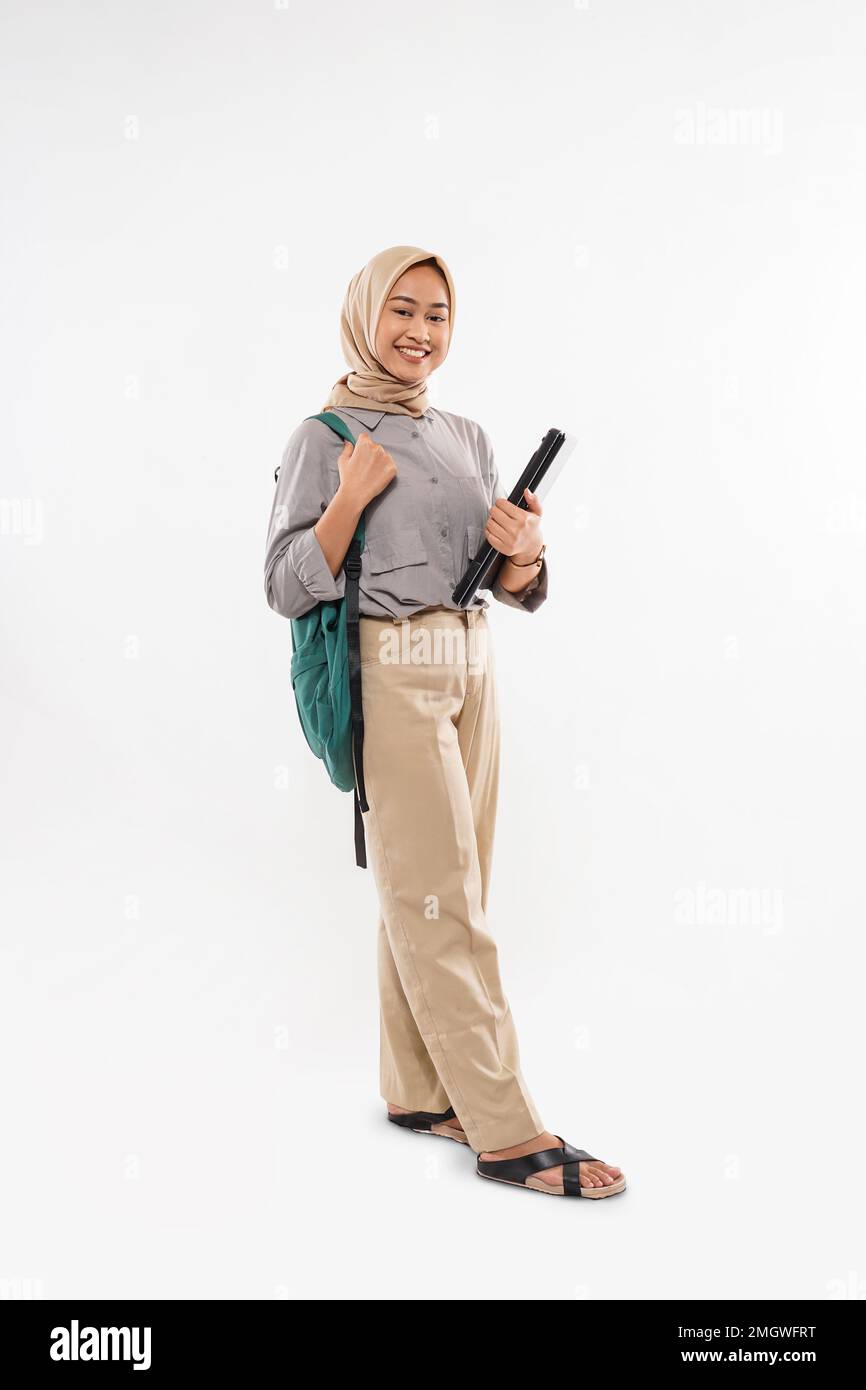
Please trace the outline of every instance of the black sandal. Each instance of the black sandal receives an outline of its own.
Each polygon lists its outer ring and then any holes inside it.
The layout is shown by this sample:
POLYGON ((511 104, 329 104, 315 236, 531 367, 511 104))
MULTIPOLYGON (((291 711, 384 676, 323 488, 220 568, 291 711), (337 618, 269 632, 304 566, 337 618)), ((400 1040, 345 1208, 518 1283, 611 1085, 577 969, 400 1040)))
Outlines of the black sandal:
POLYGON ((477 1173, 493 1180, 521 1186, 555 1195, 597 1198, 607 1197, 622 1192, 626 1185, 624 1175, 607 1186, 582 1188, 580 1184, 579 1163, 586 1161, 600 1161, 584 1150, 576 1148, 557 1135, 562 1147, 546 1149, 509 1160, 477 1160, 477 1173), (553 1185, 534 1175, 542 1169, 563 1165, 563 1179, 560 1185, 553 1185))
POLYGON ((408 1128, 418 1133, 428 1133, 451 1138, 463 1144, 468 1144, 468 1139, 464 1132, 446 1124, 446 1120, 457 1118, 453 1107, 449 1107, 445 1112, 440 1113, 419 1111, 402 1114, 387 1112, 388 1120, 402 1127, 408 1128))

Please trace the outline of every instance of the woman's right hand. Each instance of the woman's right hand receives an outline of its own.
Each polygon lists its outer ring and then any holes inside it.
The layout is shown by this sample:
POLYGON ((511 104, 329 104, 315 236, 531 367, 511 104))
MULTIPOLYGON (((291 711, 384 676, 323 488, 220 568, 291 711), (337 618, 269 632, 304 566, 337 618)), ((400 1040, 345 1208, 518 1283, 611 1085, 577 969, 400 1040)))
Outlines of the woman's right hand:
POLYGON ((396 463, 382 446, 373 441, 368 433, 363 432, 358 436, 354 446, 347 440, 338 461, 341 489, 363 510, 372 499, 384 490, 397 474, 396 463))

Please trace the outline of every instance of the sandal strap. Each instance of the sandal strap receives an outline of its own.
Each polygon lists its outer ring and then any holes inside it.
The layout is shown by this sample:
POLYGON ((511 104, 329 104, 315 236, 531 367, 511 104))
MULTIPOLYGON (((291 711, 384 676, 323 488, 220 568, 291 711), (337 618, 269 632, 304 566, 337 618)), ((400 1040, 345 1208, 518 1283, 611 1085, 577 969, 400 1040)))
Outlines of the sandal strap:
POLYGON ((582 1159, 579 1161, 573 1161, 563 1165, 563 1191, 565 1195, 581 1196, 582 1192, 580 1179, 579 1162, 586 1161, 582 1159))
POLYGON ((452 1118, 457 1118, 452 1105, 447 1110, 441 1113, 420 1111, 403 1114, 394 1114, 388 1111, 388 1119, 395 1124, 415 1129, 429 1129, 433 1123, 440 1123, 452 1118))
POLYGON ((596 1157, 588 1153, 586 1150, 577 1148, 567 1143, 564 1143, 564 1150, 567 1163, 590 1161, 598 1161, 596 1157))
POLYGON ((591 1155, 586 1151, 565 1143, 564 1148, 569 1160, 563 1166, 563 1194, 581 1197, 582 1193, 579 1168, 580 1162, 595 1160, 595 1156, 591 1155))
MULTIPOLYGON (((526 1178, 547 1168, 563 1165, 564 1191, 574 1192, 572 1175, 568 1171, 569 1166, 595 1158, 586 1151, 576 1148, 557 1135, 561 1146, 539 1151, 509 1160, 477 1160, 477 1167, 482 1174, 494 1177, 498 1175, 505 1180, 525 1184, 526 1178)), ((579 1166, 574 1166, 574 1176, 577 1180, 579 1193, 579 1166)))

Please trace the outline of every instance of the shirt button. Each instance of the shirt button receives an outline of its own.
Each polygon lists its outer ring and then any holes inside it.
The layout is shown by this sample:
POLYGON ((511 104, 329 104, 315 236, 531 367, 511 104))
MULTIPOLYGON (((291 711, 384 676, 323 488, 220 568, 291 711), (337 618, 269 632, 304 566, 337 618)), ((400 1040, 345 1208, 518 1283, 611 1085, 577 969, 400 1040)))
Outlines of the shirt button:
POLYGON ((447 527, 443 527, 440 531, 440 536, 443 538, 447 537, 448 532, 447 527))
POLYGON ((415 429, 411 431, 411 437, 418 437, 420 432, 416 429, 415 429))
POLYGON ((436 484, 438 483, 438 477, 435 477, 435 476, 430 479, 431 483, 436 484))

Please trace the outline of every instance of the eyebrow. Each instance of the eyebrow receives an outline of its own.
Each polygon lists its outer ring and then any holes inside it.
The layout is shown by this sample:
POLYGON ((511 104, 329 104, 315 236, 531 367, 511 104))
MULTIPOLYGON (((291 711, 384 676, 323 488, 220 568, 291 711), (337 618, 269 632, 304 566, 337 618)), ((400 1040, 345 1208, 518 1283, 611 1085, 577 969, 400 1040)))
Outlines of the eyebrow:
MULTIPOLYGON (((394 299, 405 301, 414 305, 419 302, 411 297, 403 294, 399 294, 390 297, 389 302, 394 299)), ((443 308, 447 310, 449 307, 447 303, 441 302, 431 302, 427 307, 434 308, 443 308)))

